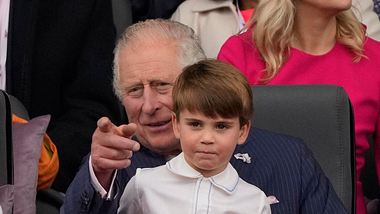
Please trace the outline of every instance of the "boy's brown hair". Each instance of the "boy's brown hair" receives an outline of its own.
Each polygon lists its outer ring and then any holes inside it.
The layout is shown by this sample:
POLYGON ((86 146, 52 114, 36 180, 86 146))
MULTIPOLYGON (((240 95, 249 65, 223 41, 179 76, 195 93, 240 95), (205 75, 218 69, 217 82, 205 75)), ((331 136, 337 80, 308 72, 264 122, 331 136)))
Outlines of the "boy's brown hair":
POLYGON ((239 117, 241 127, 242 126, 248 123, 253 113, 252 92, 249 84, 244 76, 237 69, 230 65, 217 60, 207 59, 209 60, 203 60, 195 64, 185 67, 182 73, 178 76, 174 85, 172 94, 173 98, 173 110, 179 120, 180 111, 187 110, 190 112, 194 112, 198 111, 209 117, 214 118, 217 116, 228 118, 239 117))

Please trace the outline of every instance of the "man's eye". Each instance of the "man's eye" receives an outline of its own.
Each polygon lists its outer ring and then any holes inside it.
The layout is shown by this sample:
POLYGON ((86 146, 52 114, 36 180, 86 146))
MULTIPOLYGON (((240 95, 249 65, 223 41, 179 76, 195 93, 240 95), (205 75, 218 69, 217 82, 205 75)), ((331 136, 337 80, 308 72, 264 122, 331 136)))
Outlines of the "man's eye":
POLYGON ((133 87, 128 89, 127 92, 128 95, 133 97, 137 97, 142 96, 143 92, 143 90, 144 88, 140 86, 136 87, 133 87))
POLYGON ((168 91, 172 88, 172 84, 164 82, 160 82, 155 84, 151 87, 154 87, 157 91, 159 93, 165 93, 170 92, 168 91))

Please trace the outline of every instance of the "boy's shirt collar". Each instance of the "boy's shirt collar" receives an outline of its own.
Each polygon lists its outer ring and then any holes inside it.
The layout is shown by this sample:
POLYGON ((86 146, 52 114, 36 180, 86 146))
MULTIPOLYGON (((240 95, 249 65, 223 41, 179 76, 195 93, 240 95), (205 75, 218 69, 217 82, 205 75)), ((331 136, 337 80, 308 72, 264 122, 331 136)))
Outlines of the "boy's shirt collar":
POLYGON ((202 174, 191 167, 186 161, 183 152, 177 156, 172 159, 165 164, 168 170, 177 175, 182 176, 187 178, 200 179, 209 179, 212 184, 229 194, 233 193, 239 181, 239 177, 237 172, 229 162, 225 170, 218 174, 207 178, 202 175, 202 174))

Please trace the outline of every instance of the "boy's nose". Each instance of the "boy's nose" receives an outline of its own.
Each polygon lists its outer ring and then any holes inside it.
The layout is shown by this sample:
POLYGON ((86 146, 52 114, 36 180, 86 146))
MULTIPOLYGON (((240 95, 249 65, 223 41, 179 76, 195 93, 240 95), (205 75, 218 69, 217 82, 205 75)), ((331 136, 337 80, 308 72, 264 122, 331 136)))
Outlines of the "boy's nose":
POLYGON ((201 143, 206 144, 213 144, 215 141, 214 137, 212 133, 208 131, 204 131, 202 135, 201 143))

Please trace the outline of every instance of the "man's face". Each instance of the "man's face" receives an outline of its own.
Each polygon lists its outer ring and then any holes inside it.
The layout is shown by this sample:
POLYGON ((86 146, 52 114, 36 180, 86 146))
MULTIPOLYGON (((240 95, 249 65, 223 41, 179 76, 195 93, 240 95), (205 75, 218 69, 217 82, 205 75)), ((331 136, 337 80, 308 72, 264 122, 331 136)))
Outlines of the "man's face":
POLYGON ((153 151, 164 154, 175 154, 180 150, 180 146, 174 135, 171 122, 172 108, 172 86, 176 78, 183 69, 178 63, 178 58, 174 44, 161 44, 145 46, 139 46, 138 50, 126 48, 122 49, 119 56, 120 80, 120 87, 124 93, 122 101, 128 116, 129 122, 137 123, 137 130, 136 134, 139 140, 144 146, 153 151))

